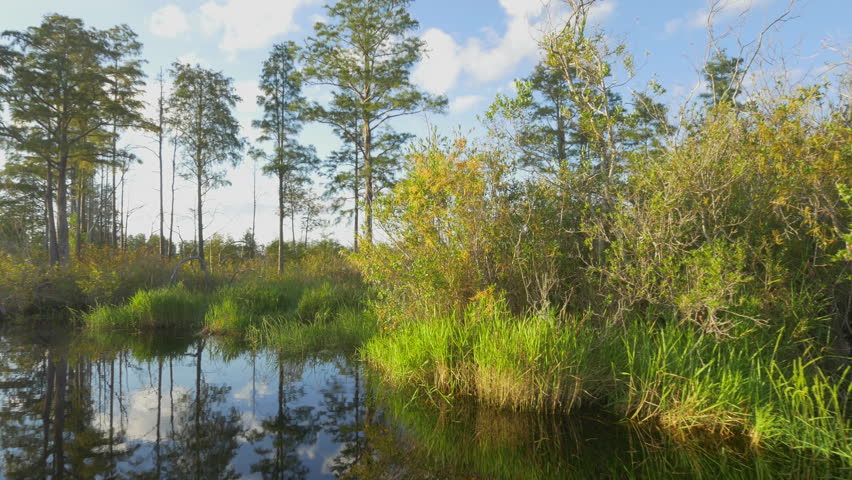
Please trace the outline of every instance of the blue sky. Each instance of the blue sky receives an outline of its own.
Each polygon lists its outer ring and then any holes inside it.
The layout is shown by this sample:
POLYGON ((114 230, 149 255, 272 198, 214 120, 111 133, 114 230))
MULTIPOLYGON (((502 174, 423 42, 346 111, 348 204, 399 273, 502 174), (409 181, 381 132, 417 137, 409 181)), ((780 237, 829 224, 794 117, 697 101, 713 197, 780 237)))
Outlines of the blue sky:
MULTIPOLYGON (((89 25, 104 29, 125 22, 140 36, 149 79, 148 102, 156 99, 154 75, 178 59, 221 70, 234 79, 238 93, 244 98, 237 111, 248 138, 256 137, 248 126, 258 114, 254 99, 261 64, 273 43, 291 39, 301 44, 324 14, 323 0, 210 0, 200 1, 42 0, 4 1, 0 30, 19 30, 38 23, 44 14, 55 12, 83 19, 89 25)), ((526 76, 538 60, 536 37, 559 17, 559 0, 547 4, 547 0, 414 0, 411 13, 420 23, 419 34, 429 46, 428 57, 414 70, 413 81, 431 93, 448 95, 451 107, 447 116, 421 115, 397 122, 396 127, 422 136, 433 126, 446 135, 459 128, 464 132, 478 127, 477 117, 498 93, 509 93, 513 79, 526 76)), ((666 101, 676 106, 691 92, 701 88, 697 71, 705 55, 707 0, 599 0, 592 16, 611 38, 624 41, 637 60, 638 72, 625 89, 642 90, 647 81, 655 77, 668 91, 666 101)), ((760 67, 769 72, 780 68, 780 58, 793 79, 837 73, 827 67, 843 60, 838 48, 851 58, 849 20, 852 16, 852 0, 801 0, 795 5, 791 19, 769 35, 764 51, 768 63, 760 67)), ((252 167, 249 161, 231 174, 232 185, 210 194, 205 215, 211 220, 206 231, 239 236, 251 226, 252 167)), ((738 41, 753 41, 762 27, 786 8, 790 0, 722 0, 716 18, 716 31, 731 53, 738 50, 738 41)), ((141 148, 136 151, 145 163, 132 169, 128 181, 128 208, 132 210, 129 232, 150 234, 156 226, 156 164, 152 154, 141 148)), ((265 243, 276 237, 275 190, 272 180, 258 176, 258 240, 265 243)), ((191 238, 192 187, 180 182, 175 211, 183 239, 191 238)), ((315 145, 321 154, 326 154, 338 144, 332 133, 322 126, 308 125, 301 140, 315 145)), ((324 233, 345 243, 350 243, 349 226, 330 226, 324 233)), ((152 145, 151 139, 131 132, 123 140, 128 145, 152 145)), ((321 101, 326 92, 310 86, 305 93, 321 101)))

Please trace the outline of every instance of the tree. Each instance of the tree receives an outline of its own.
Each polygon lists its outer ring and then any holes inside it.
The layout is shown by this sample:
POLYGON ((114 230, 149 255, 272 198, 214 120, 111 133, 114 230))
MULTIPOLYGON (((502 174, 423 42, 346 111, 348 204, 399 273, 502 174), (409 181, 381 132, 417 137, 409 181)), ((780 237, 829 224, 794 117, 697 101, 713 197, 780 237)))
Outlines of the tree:
POLYGON ((257 97, 257 103, 263 110, 263 117, 252 124, 261 131, 260 142, 272 142, 274 150, 271 156, 260 150, 253 151, 254 157, 262 157, 266 159, 266 164, 263 168, 264 173, 275 175, 278 181, 279 246, 278 253, 278 271, 279 275, 283 272, 284 258, 283 223, 285 215, 285 204, 289 203, 291 216, 294 245, 295 243, 295 205, 303 184, 308 181, 307 168, 315 163, 314 149, 301 146, 295 139, 302 127, 302 115, 305 105, 305 100, 301 95, 301 77, 295 66, 297 47, 293 42, 274 45, 269 57, 264 61, 260 82, 261 95, 257 97))
POLYGON ((12 123, 0 126, 0 132, 14 149, 45 165, 46 187, 44 198, 47 214, 49 256, 51 263, 67 263, 70 259, 69 236, 68 191, 70 176, 80 158, 92 158, 92 149, 98 147, 91 137, 110 136, 104 129, 111 124, 129 125, 138 115, 137 87, 141 84, 142 72, 134 68, 133 49, 135 34, 124 25, 107 32, 86 28, 81 20, 54 14, 45 17, 41 25, 22 31, 8 31, 3 34, 11 43, 0 50, 0 66, 4 71, 0 76, 0 101, 8 105, 12 123))
MULTIPOLYGON (((353 250, 358 252, 359 225, 363 176, 364 167, 362 158, 357 147, 357 138, 355 143, 345 141, 345 133, 338 131, 338 135, 344 140, 344 145, 324 160, 322 173, 329 181, 326 185, 324 197, 331 200, 330 210, 339 214, 338 220, 350 216, 353 220, 353 250)), ((389 128, 385 128, 383 133, 379 135, 374 145, 373 162, 373 182, 375 191, 379 192, 393 185, 403 146, 414 136, 410 134, 395 132, 389 128)), ((353 122, 357 124, 357 118, 353 118, 353 122)))
POLYGON ((164 88, 164 77, 162 69, 161 69, 157 78, 160 89, 157 105, 158 110, 157 119, 157 129, 158 149, 157 153, 159 168, 159 250, 160 256, 164 258, 170 255, 170 250, 170 246, 167 242, 164 232, 164 211, 163 158, 163 146, 166 134, 166 113, 165 108, 166 104, 166 100, 164 88))
POLYGON ((125 162, 120 159, 121 154, 118 149, 119 129, 135 126, 140 126, 145 123, 140 111, 144 104, 137 98, 144 84, 141 80, 144 75, 141 68, 143 61, 138 58, 141 53, 141 43, 136 40, 136 34, 125 25, 109 29, 104 34, 111 47, 107 52, 105 70, 109 85, 109 94, 114 104, 120 103, 127 106, 128 110, 124 112, 109 108, 106 113, 111 116, 111 136, 112 198, 113 231, 112 241, 114 248, 119 244, 119 228, 124 229, 124 221, 117 222, 116 193, 117 193, 116 174, 117 170, 125 171, 125 162))
POLYGON ((424 42, 412 34, 420 25, 407 13, 411 0, 341 0, 326 7, 329 23, 316 23, 313 37, 309 38, 303 57, 306 63, 305 74, 315 84, 330 86, 334 89, 333 100, 329 106, 313 105, 312 117, 343 132, 345 139, 358 147, 363 161, 365 224, 367 242, 372 243, 373 232, 374 166, 374 133, 387 122, 394 118, 426 111, 444 111, 447 102, 445 97, 433 97, 418 90, 410 81, 410 71, 422 55, 424 42), (356 112, 359 120, 354 129, 350 117, 356 112))
POLYGON ((530 124, 525 127, 521 133, 520 143, 525 153, 525 163, 543 166, 550 163, 554 163, 558 166, 564 166, 568 159, 568 151, 570 119, 566 118, 570 102, 567 82, 561 71, 545 63, 540 63, 535 68, 528 80, 531 91, 539 93, 541 101, 533 101, 529 104, 530 114, 530 124))
POLYGON ((197 208, 196 212, 198 253, 203 271, 208 271, 204 253, 203 216, 203 200, 206 193, 215 188, 228 184, 225 171, 219 168, 224 164, 237 165, 241 160, 243 141, 239 136, 239 125, 232 111, 240 99, 235 93, 232 80, 221 73, 203 68, 199 65, 194 66, 175 62, 172 67, 173 87, 169 101, 169 125, 179 132, 178 143, 183 148, 182 176, 195 181, 197 208))
POLYGON ((702 72, 702 77, 708 88, 708 92, 702 93, 698 96, 711 106, 722 104, 739 105, 735 99, 742 93, 741 88, 745 73, 744 59, 728 56, 724 49, 718 49, 712 59, 707 62, 702 72))

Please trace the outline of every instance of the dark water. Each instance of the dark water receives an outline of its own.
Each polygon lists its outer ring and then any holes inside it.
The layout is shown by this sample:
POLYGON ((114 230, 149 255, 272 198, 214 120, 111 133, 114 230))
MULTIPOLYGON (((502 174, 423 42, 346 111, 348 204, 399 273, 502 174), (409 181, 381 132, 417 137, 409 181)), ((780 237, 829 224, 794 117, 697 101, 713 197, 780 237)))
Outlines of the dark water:
POLYGON ((6 327, 0 334, 0 471, 4 478, 157 478, 180 479, 252 478, 263 479, 380 478, 398 479, 557 478, 850 478, 848 466, 831 460, 802 458, 786 454, 756 454, 733 444, 710 449, 686 437, 675 442, 670 437, 589 417, 546 417, 451 405, 436 395, 431 402, 415 401, 408 395, 386 392, 379 380, 371 378, 351 353, 319 352, 306 358, 286 358, 273 351, 252 351, 229 342, 175 334, 131 337, 85 334, 61 327, 6 327))

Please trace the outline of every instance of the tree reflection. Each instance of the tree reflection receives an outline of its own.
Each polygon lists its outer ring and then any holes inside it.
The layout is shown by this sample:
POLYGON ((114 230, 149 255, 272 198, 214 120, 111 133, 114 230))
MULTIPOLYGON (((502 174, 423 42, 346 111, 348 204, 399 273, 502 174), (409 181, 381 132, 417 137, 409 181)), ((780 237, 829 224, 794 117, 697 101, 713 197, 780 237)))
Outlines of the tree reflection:
POLYGON ((310 446, 316 442, 319 429, 318 418, 313 406, 290 407, 289 403, 304 396, 304 388, 296 383, 301 377, 304 364, 288 362, 279 356, 277 360, 278 371, 277 410, 276 414, 267 418, 260 423, 260 428, 247 434, 248 441, 253 444, 255 452, 260 456, 259 460, 251 466, 251 473, 260 473, 263 479, 306 479, 309 472, 297 452, 299 446, 310 446))
POLYGON ((349 361, 342 357, 337 365, 340 375, 328 378, 323 393, 324 416, 322 426, 324 430, 331 435, 335 442, 340 445, 340 451, 330 462, 328 466, 330 471, 339 477, 345 474, 355 464, 360 460, 363 452, 362 437, 361 433, 363 426, 361 422, 364 417, 363 412, 362 388, 360 374, 360 364, 356 361, 349 361), (354 381, 351 389, 346 381, 350 377, 354 381))
POLYGON ((124 445, 126 439, 120 434, 110 435, 96 427, 96 411, 93 405, 92 384, 92 362, 83 358, 69 356, 67 339, 69 332, 62 330, 17 331, 6 329, 0 344, 2 367, 0 374, 0 394, 3 398, 0 414, 0 443, 4 451, 4 473, 7 478, 107 478, 113 476, 115 462, 130 457, 133 449, 124 445))
POLYGON ((175 400, 172 415, 175 421, 175 428, 171 433, 171 441, 163 450, 161 466, 156 466, 165 478, 184 479, 235 479, 239 477, 231 464, 239 445, 237 438, 243 432, 239 413, 234 407, 224 408, 227 395, 232 389, 228 386, 220 386, 209 384, 203 379, 202 364, 205 341, 200 339, 194 354, 196 362, 196 383, 194 392, 180 394, 175 400))

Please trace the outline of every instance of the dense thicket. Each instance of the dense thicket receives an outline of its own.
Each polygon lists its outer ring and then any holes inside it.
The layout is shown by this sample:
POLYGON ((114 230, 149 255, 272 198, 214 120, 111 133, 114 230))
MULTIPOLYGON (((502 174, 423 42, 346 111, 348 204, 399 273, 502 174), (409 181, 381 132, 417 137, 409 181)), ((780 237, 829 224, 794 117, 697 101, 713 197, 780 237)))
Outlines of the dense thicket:
POLYGON ((621 48, 612 48, 601 34, 586 28, 582 10, 561 32, 544 41, 546 57, 528 82, 520 82, 517 98, 499 97, 487 115, 491 138, 486 141, 432 139, 424 142, 408 159, 401 182, 379 204, 376 216, 391 240, 371 247, 360 257, 369 279, 382 290, 389 318, 458 310, 487 290, 506 298, 515 312, 549 308, 574 312, 592 312, 604 324, 620 323, 632 318, 694 323, 721 337, 739 324, 785 326, 806 331, 822 318, 834 318, 838 339, 849 333, 846 324, 851 310, 849 248, 852 121, 849 107, 826 86, 799 87, 769 100, 756 94, 744 105, 728 89, 742 77, 733 59, 714 57, 704 75, 713 79, 714 91, 678 125, 670 125, 665 107, 653 98, 657 85, 626 103, 614 88, 614 62, 631 63, 621 48))

